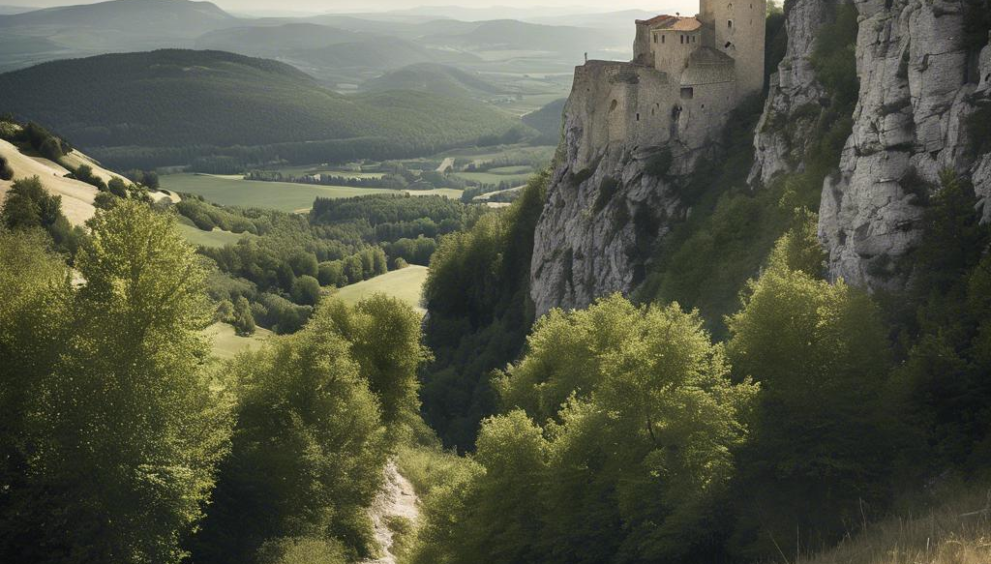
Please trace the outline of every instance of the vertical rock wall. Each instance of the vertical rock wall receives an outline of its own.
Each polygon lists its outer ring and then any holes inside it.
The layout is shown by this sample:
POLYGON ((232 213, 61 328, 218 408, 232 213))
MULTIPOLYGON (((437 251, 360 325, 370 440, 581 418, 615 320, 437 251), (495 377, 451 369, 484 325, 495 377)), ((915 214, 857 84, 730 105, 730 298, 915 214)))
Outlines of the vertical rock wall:
POLYGON ((860 15, 857 56, 860 91, 853 132, 844 149, 839 175, 825 181, 820 208, 820 237, 829 255, 830 276, 873 289, 903 287, 907 277, 897 268, 899 260, 917 246, 921 233, 920 221, 927 192, 938 189, 940 171, 950 169, 974 179, 978 192, 988 196, 991 166, 987 155, 973 155, 965 124, 987 88, 988 60, 986 48, 978 84, 963 44, 964 8, 960 0, 858 0, 855 5, 860 15))

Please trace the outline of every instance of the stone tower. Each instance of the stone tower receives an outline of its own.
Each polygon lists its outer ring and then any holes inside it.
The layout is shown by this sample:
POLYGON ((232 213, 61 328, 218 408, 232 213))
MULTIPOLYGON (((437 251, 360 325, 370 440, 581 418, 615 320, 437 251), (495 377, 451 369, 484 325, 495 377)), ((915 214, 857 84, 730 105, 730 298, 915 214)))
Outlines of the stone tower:
POLYGON ((705 26, 708 36, 706 43, 736 59, 735 64, 738 94, 742 97, 762 89, 764 81, 764 52, 765 38, 766 0, 701 0, 699 19, 705 26))

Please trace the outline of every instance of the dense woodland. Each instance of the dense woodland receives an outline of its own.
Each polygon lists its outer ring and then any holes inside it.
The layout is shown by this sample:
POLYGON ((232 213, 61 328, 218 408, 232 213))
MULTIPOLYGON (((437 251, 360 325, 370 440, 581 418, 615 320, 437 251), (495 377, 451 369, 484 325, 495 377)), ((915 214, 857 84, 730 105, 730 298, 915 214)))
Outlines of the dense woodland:
POLYGON ((493 145, 535 136, 533 130, 482 103, 463 98, 447 98, 416 92, 376 92, 347 97, 321 87, 313 78, 283 63, 216 51, 159 50, 154 52, 117 54, 46 63, 28 69, 0 75, 0 108, 45 124, 75 142, 106 164, 122 169, 193 164, 200 172, 239 173, 253 165, 285 160, 295 163, 346 162, 362 158, 381 159, 433 154, 446 149, 479 143, 493 145))
MULTIPOLYGON (((937 186, 920 186, 924 233, 919 248, 896 267, 913 274, 904 292, 872 294, 824 277, 824 256, 816 234, 815 199, 850 131, 857 86, 852 57, 857 13, 842 7, 815 47, 812 62, 831 99, 807 115, 819 129, 803 170, 753 192, 743 187, 760 100, 742 107, 725 137, 723 167, 707 167, 678 186, 695 211, 668 236, 638 293, 603 297, 587 309, 534 317, 528 286, 534 230, 545 201, 549 173, 536 176, 509 208, 496 212, 440 198, 393 196, 316 201, 309 216, 221 207, 188 196, 178 206, 151 205, 140 183, 102 190, 103 201, 87 230, 72 230, 40 178, 16 181, 0 213, 0 562, 345 564, 379 557, 367 509, 382 484, 385 465, 393 460, 422 499, 420 523, 390 522, 401 564, 600 564, 793 562, 861 535, 868 523, 906 506, 925 507, 959 484, 985 484, 991 459, 991 239, 970 180, 947 170, 937 186), (424 296, 427 318, 397 300, 379 295, 349 307, 319 291, 370 266, 375 273, 401 259, 431 265, 424 296), (235 324, 257 316, 288 335, 226 363, 211 358, 201 334, 224 302, 235 324), (196 251, 183 240, 177 222, 246 234, 237 245, 196 251)), ((986 124, 974 120, 975 144, 988 143, 986 124)))
POLYGON ((175 209, 180 216, 204 231, 216 229, 244 235, 237 243, 218 248, 200 247, 199 254, 210 259, 215 268, 207 280, 208 293, 216 304, 218 320, 231 322, 241 334, 250 334, 256 324, 283 334, 295 333, 304 326, 327 289, 344 287, 411 264, 429 265, 439 237, 468 227, 486 210, 480 206, 468 206, 444 197, 383 194, 341 199, 318 198, 308 216, 267 210, 218 206, 186 193, 175 209))

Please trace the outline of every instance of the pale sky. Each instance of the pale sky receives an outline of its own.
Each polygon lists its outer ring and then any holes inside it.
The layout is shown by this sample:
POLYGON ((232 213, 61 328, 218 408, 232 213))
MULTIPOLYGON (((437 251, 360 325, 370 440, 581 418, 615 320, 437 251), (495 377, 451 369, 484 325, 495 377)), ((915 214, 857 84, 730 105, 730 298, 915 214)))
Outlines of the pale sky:
MULTIPOLYGON (((212 0, 225 10, 236 12, 267 11, 294 11, 315 13, 376 11, 411 8, 419 6, 456 6, 470 8, 490 8, 494 6, 507 6, 506 17, 513 17, 513 11, 527 12, 536 7, 560 9, 564 11, 587 12, 604 12, 631 9, 642 9, 652 11, 680 11, 685 14, 695 14, 698 10, 698 0, 535 0, 307 0, 212 0)), ((101 0, 0 0, 0 5, 24 6, 37 8, 76 4, 93 3, 101 0)))

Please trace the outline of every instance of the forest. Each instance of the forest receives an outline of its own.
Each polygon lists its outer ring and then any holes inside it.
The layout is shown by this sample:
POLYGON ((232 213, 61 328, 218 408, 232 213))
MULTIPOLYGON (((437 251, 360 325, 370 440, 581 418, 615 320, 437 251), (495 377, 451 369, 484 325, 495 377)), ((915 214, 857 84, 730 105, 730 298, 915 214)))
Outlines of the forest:
POLYGON ((215 51, 160 50, 151 52, 115 54, 45 63, 31 68, 0 75, 0 106, 19 117, 30 117, 87 149, 88 153, 115 168, 125 169, 194 164, 200 172, 229 173, 222 163, 237 162, 237 174, 260 164, 283 160, 301 164, 420 156, 478 143, 493 145, 537 136, 531 128, 484 104, 467 99, 440 97, 417 92, 375 92, 346 97, 320 86, 313 78, 281 62, 215 51))
POLYGON ((289 334, 300 331, 312 315, 326 289, 339 288, 375 277, 410 264, 428 266, 441 236, 461 230, 476 221, 486 210, 480 206, 469 206, 440 196, 376 195, 337 199, 317 198, 308 216, 269 210, 219 206, 187 193, 174 208, 179 217, 205 231, 218 230, 243 235, 237 242, 218 247, 199 247, 198 254, 209 259, 212 268, 207 280, 207 290, 216 310, 216 320, 231 323, 242 334, 251 334, 256 324, 280 334, 289 334))
MULTIPOLYGON (((0 562, 180 564, 346 564, 374 562, 384 556, 371 512, 393 469, 410 482, 418 501, 418 519, 386 519, 398 564, 808 564, 812 562, 966 564, 987 562, 990 506, 934 511, 960 497, 985 503, 991 456, 991 234, 973 180, 947 167, 934 185, 918 180, 910 197, 921 209, 918 246, 889 267, 906 275, 904 288, 870 292, 829 276, 816 217, 822 186, 838 169, 857 111, 857 9, 842 4, 812 47, 809 62, 823 88, 823 99, 801 113, 815 128, 799 167, 755 191, 746 186, 763 99, 741 104, 724 134, 717 157, 675 185, 690 213, 674 220, 634 293, 603 296, 587 307, 537 316, 530 295, 532 251, 554 171, 536 174, 507 208, 496 210, 439 197, 392 194, 315 201, 308 215, 216 205, 186 193, 178 204, 153 203, 147 191, 156 176, 139 170, 105 184, 82 166, 71 175, 98 188, 95 217, 73 228, 42 177, 14 179, 0 209, 0 562), (332 290, 408 264, 430 266, 420 311, 381 293, 348 305, 332 290), (257 324, 279 333, 260 348, 223 361, 212 356, 203 330, 219 319, 248 334, 257 324), (180 231, 189 226, 241 235, 234 245, 193 248, 180 231), (848 553, 884 522, 899 532, 855 558, 848 553)), ((1 133, 56 161, 72 147, 57 136, 32 124, 1 133)), ((973 151, 989 144, 986 107, 965 123, 973 151)), ((769 58, 782 57, 783 14, 768 18, 769 58)), ((659 154, 645 166, 645 175, 667 176, 672 155, 659 154)), ((793 135, 794 120, 769 112, 764 126, 793 135)))

